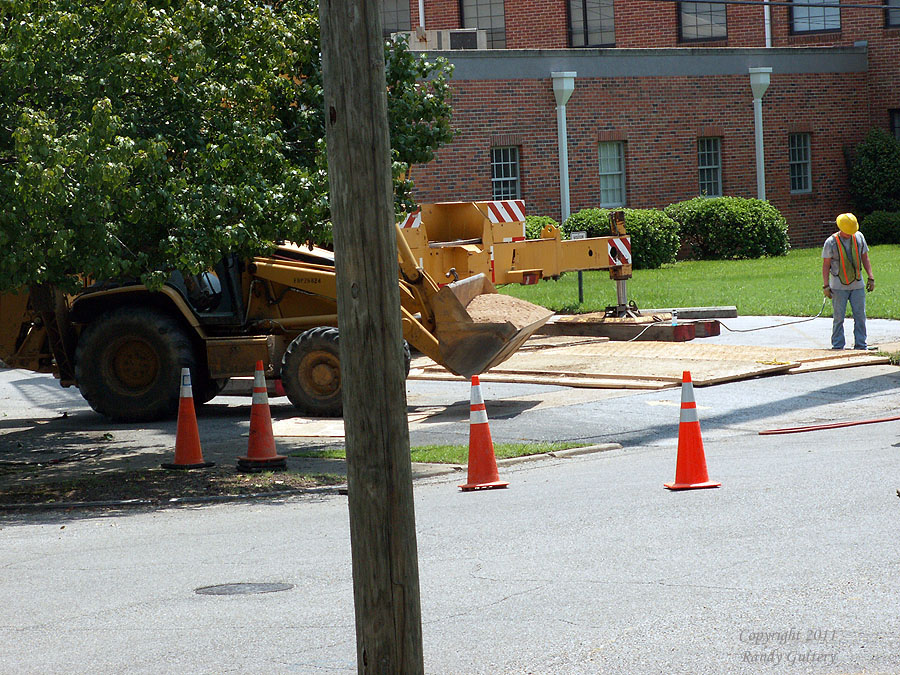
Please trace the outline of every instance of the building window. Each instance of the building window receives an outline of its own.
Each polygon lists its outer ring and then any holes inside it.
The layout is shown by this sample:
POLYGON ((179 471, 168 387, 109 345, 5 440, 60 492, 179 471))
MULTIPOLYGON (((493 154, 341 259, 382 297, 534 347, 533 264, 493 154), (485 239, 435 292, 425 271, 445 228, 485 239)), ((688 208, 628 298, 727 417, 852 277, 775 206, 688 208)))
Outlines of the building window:
POLYGON ((613 0, 569 0, 570 42, 570 47, 583 47, 610 46, 615 44, 613 0))
POLYGON ((613 142, 600 142, 599 147, 600 201, 600 207, 625 206, 625 185, 624 142, 620 141, 613 142))
POLYGON ((811 137, 809 133, 797 133, 789 135, 790 193, 806 193, 811 192, 811 161, 810 157, 811 137))
POLYGON ((832 6, 824 7, 809 6, 813 5, 835 5, 834 0, 794 0, 794 4, 791 8, 791 29, 793 33, 802 33, 841 30, 840 8, 832 6))
POLYGON ((383 33, 385 37, 389 37, 391 33, 403 32, 407 32, 411 30, 410 7, 408 0, 384 0, 382 7, 383 29, 383 33))
POLYGON ((487 47, 501 49, 506 47, 505 29, 504 0, 461 0, 462 28, 474 28, 486 30, 487 40, 487 47))
POLYGON ((886 14, 885 19, 885 25, 888 27, 900 27, 900 0, 887 0, 885 4, 889 7, 885 11, 886 14))
POLYGON ((679 2, 679 13, 680 37, 682 41, 712 40, 718 40, 727 38, 726 11, 726 3, 679 2))
POLYGON ((889 112, 890 130, 893 136, 900 142, 900 109, 891 109, 889 112))
POLYGON ((711 137, 698 139, 698 158, 699 190, 701 195, 711 197, 722 196, 721 138, 711 137))
POLYGON ((520 199, 519 162, 519 148, 515 146, 495 147, 491 149, 492 195, 494 199, 520 199))

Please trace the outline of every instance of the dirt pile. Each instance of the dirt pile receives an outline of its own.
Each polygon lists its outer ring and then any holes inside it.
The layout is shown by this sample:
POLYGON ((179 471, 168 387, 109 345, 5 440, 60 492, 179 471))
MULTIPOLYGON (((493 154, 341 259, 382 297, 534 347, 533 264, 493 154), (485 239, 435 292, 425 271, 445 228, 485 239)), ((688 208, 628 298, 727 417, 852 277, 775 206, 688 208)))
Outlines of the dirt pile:
POLYGON ((553 313, 547 308, 533 304, 521 299, 497 293, 488 293, 474 297, 466 307, 469 314, 475 323, 502 323, 508 321, 518 329, 520 329, 544 318, 553 313))

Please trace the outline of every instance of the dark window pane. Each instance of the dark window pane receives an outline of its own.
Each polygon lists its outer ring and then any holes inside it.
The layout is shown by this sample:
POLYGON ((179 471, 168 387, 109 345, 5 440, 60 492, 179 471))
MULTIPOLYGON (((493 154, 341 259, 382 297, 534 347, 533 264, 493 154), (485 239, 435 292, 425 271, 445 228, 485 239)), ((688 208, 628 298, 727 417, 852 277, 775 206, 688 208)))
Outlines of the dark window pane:
POLYGON ((615 44, 613 0, 569 0, 570 38, 570 46, 575 47, 611 45, 615 44))
POLYGON ((726 4, 722 3, 679 2, 681 36, 681 40, 699 40, 722 39, 727 38, 726 4))
POLYGON ((383 31, 385 36, 389 36, 391 33, 409 31, 411 28, 409 0, 385 0, 382 7, 383 31))
POLYGON ((503 0, 462 0, 462 23, 464 28, 476 28, 485 30, 487 34, 487 48, 505 48, 506 44, 505 37, 505 28, 504 5, 503 0))

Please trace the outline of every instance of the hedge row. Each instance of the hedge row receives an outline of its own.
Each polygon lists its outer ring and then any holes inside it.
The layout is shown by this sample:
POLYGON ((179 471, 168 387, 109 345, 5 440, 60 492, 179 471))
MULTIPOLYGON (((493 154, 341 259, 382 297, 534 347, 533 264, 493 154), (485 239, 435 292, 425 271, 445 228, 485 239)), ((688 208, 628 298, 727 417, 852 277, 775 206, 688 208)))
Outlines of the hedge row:
POLYGON ((868 245, 889 244, 900 244, 900 211, 876 211, 864 217, 860 223, 860 229, 864 234, 868 245))
MULTIPOLYGON (((699 197, 671 205, 662 210, 646 209, 616 209, 624 211, 626 230, 631 238, 633 264, 636 269, 657 268, 664 264, 673 262, 680 250, 690 259, 734 259, 784 255, 790 250, 786 219, 766 201, 731 197, 709 198, 699 197)), ((569 238, 573 231, 584 231, 588 237, 609 236, 609 209, 585 209, 570 216, 560 228, 565 238, 569 238)), ((529 216, 526 220, 526 238, 537 238, 545 224, 557 225, 556 221, 546 216, 529 216)))

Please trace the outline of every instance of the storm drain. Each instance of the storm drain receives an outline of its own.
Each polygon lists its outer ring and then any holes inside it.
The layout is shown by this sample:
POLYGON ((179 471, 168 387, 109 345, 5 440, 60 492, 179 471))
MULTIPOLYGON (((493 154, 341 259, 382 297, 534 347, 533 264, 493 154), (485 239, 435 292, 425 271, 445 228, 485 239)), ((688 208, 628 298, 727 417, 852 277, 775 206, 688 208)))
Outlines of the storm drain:
POLYGON ((284 591, 294 588, 292 584, 280 583, 234 583, 209 586, 196 589, 194 593, 208 595, 233 595, 256 594, 284 591))

